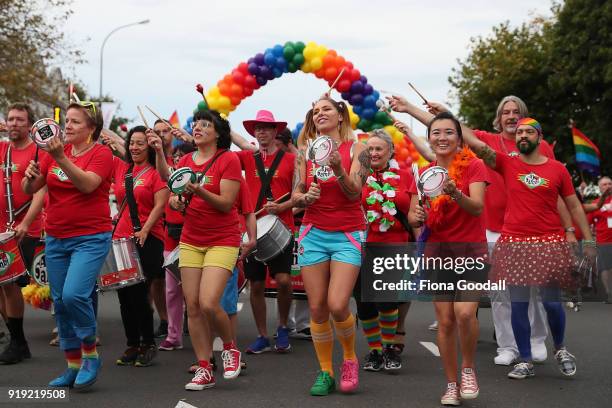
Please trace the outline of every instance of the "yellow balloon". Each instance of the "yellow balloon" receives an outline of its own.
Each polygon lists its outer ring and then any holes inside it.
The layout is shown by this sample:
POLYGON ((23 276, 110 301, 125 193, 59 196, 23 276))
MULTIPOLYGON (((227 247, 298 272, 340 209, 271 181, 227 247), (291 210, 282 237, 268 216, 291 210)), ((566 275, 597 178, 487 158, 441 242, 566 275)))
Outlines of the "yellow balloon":
POLYGON ((322 67, 323 63, 321 58, 320 57, 316 57, 312 59, 310 64, 313 71, 317 71, 318 70, 322 67))
POLYGON ((312 70, 311 65, 309 61, 305 61, 302 66, 301 69, 303 72, 308 73, 312 72, 312 70))
POLYGON ((394 136, 395 132, 395 127, 391 125, 388 125, 384 127, 384 130, 392 137, 394 136))
POLYGON ((214 110, 219 110, 219 97, 213 97, 212 95, 208 95, 210 96, 207 96, 207 100, 209 109, 214 110))
POLYGON ((217 86, 214 86, 208 90, 207 97, 207 101, 209 97, 217 98, 221 96, 221 94, 217 86))
POLYGON ((327 47, 320 45, 317 50, 317 56, 321 57, 321 58, 326 55, 328 51, 327 47))
POLYGON ((229 110, 232 105, 230 99, 226 96, 221 96, 218 100, 219 107, 219 111, 228 110, 229 110))
POLYGON ((356 129, 357 127, 357 125, 360 119, 358 115, 355 114, 351 106, 348 106, 349 115, 351 127, 352 129, 356 129))
POLYGON ((317 55, 317 48, 316 44, 312 43, 310 43, 304 48, 303 53, 304 58, 307 62, 313 58, 317 55))

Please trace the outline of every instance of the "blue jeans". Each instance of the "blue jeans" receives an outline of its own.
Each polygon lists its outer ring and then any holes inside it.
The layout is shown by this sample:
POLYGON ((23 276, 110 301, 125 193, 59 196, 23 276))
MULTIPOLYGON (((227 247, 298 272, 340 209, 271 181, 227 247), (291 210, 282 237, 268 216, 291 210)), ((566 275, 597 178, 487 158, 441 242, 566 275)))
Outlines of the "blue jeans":
POLYGON ((96 321, 92 299, 92 293, 95 287, 98 275, 110 249, 111 237, 111 232, 67 238, 55 238, 47 235, 45 242, 46 246, 45 251, 46 263, 60 341, 60 346, 62 350, 76 349, 81 347, 82 340, 96 334, 96 321))

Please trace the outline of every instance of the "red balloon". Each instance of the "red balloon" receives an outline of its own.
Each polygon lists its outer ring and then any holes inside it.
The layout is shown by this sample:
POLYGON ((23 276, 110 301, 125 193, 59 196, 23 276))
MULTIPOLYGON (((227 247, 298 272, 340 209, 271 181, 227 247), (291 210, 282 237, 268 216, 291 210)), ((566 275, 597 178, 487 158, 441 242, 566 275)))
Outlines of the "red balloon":
POLYGON ((353 69, 354 67, 352 62, 348 61, 346 61, 346 65, 345 65, 347 69, 347 71, 349 71, 353 69))
POLYGON ((243 84, 245 88, 256 89, 258 89, 259 85, 257 82, 255 77, 251 75, 247 75, 244 79, 244 83, 243 84))
POLYGON ((357 69, 352 69, 350 73, 350 78, 352 82, 356 81, 360 79, 361 75, 360 71, 357 69))
POLYGON ((250 88, 244 87, 243 90, 244 97, 248 97, 252 95, 254 91, 252 88, 250 88))
POLYGON ((333 67, 329 67, 325 69, 325 71, 324 78, 331 84, 336 78, 338 74, 338 72, 337 68, 333 67))
POLYGON ((237 96, 233 96, 229 98, 233 106, 235 106, 239 105, 242 99, 243 98, 241 98, 237 96))
POLYGON ((242 87, 238 84, 232 84, 230 88, 231 92, 231 96, 236 97, 242 97, 242 87))
POLYGON ((338 56, 335 58, 335 62, 334 64, 339 70, 344 66, 346 62, 344 57, 340 56, 338 56))
POLYGON ((351 82, 347 79, 341 79, 338 83, 336 87, 336 89, 340 92, 347 92, 350 90, 351 82))
POLYGON ((244 84, 245 77, 244 74, 237 69, 234 69, 232 72, 232 78, 234 83, 242 85, 243 84, 244 84))
POLYGON ((320 79, 323 79, 325 74, 325 68, 322 67, 322 68, 314 72, 315 76, 320 79))
POLYGON ((241 62, 238 66, 237 68, 238 70, 239 71, 246 76, 247 75, 249 74, 248 68, 248 64, 245 62, 241 62))

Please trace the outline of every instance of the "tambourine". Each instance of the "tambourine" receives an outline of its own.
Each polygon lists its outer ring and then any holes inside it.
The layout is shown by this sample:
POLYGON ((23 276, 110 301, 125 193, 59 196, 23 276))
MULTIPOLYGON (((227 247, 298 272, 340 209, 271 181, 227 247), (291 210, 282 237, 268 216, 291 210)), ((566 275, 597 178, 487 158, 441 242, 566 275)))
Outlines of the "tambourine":
POLYGON ((448 173, 446 169, 440 166, 433 166, 424 171, 419 177, 417 183, 417 187, 422 194, 428 197, 432 198, 436 197, 442 193, 444 184, 448 177, 448 173))
POLYGON ((194 183, 197 181, 197 177, 195 173, 188 167, 181 167, 183 168, 176 169, 169 178, 167 184, 170 191, 175 194, 182 194, 185 190, 188 183, 194 183))
POLYGON ((332 153, 336 148, 335 143, 331 137, 323 135, 316 138, 309 146, 307 152, 308 159, 312 161, 316 164, 321 166, 325 166, 329 164, 329 159, 332 153))
POLYGON ((63 141, 64 136, 60 126, 57 122, 50 118, 44 118, 35 122, 32 127, 30 131, 30 136, 34 143, 41 148, 44 148, 52 137, 57 136, 63 141))

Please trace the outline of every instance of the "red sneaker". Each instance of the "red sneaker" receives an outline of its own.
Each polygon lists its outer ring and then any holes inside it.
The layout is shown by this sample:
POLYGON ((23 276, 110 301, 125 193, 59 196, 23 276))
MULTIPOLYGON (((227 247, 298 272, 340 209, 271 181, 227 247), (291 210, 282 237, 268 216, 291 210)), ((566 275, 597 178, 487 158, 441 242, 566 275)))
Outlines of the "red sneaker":
POLYGON ((224 350, 221 355, 223 362, 224 373, 223 375, 225 379, 234 379, 238 377, 240 373, 241 369, 241 352, 233 347, 232 349, 224 350))
POLYGON ((189 383, 185 385, 185 390, 191 390, 198 391, 213 387, 215 386, 215 380, 214 376, 211 372, 209 367, 200 367, 196 372, 194 377, 189 383))

